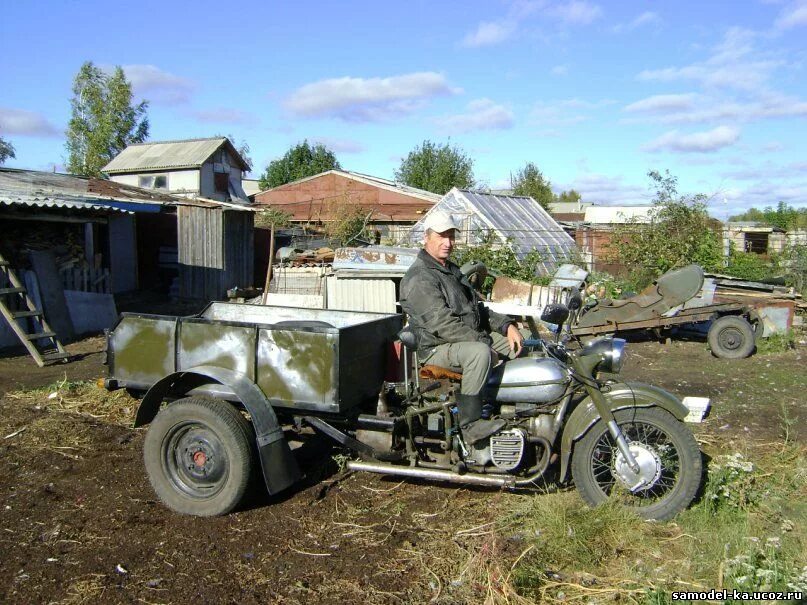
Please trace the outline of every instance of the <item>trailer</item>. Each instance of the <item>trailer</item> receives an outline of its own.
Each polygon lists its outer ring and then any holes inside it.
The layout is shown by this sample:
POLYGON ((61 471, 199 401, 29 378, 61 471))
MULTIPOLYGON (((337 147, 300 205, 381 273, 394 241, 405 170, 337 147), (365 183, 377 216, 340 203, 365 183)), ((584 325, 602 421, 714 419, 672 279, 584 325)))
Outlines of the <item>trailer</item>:
POLYGON ((388 350, 403 325, 402 315, 375 313, 303 309, 214 302, 196 316, 182 317, 124 313, 107 337, 108 390, 124 388, 141 399, 134 426, 151 425, 144 446, 144 461, 151 483, 159 497, 174 511, 203 516, 223 514, 236 507, 248 485, 253 457, 258 459, 268 493, 277 494, 300 480, 301 474, 284 432, 303 423, 338 439, 350 439, 333 425, 347 424, 356 427, 394 422, 374 415, 386 375, 388 350))
POLYGON ((663 330, 682 325, 710 322, 707 334, 707 340, 712 353, 718 357, 730 359, 746 358, 754 352, 756 338, 761 335, 762 323, 757 312, 742 302, 714 302, 714 280, 705 280, 702 268, 697 265, 690 265, 664 274, 650 286, 636 296, 623 300, 604 300, 586 305, 580 310, 571 327, 571 332, 577 336, 623 333, 640 330, 663 330))

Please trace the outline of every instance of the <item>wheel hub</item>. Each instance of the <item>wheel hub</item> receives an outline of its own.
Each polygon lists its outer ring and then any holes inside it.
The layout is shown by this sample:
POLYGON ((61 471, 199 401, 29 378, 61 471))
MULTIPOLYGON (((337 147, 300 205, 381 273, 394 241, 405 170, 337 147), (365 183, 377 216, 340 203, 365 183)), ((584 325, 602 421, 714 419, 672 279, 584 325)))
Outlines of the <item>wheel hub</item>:
POLYGON ((720 344, 727 349, 737 349, 742 343, 743 337, 739 330, 733 329, 725 329, 720 332, 719 337, 720 344))
POLYGON ((632 492, 636 492, 650 487, 660 478, 662 469, 661 461, 654 450, 641 443, 630 443, 629 449, 638 465, 638 472, 633 470, 622 453, 618 451, 614 461, 614 475, 632 492))
POLYGON ((199 425, 185 428, 174 435, 173 475, 176 483, 182 490, 187 492, 197 489, 206 489, 225 477, 227 470, 226 458, 222 454, 222 447, 216 435, 205 427, 199 425))
POLYGON ((193 458, 194 464, 198 467, 204 467, 206 462, 207 458, 206 454, 201 450, 193 453, 193 458))

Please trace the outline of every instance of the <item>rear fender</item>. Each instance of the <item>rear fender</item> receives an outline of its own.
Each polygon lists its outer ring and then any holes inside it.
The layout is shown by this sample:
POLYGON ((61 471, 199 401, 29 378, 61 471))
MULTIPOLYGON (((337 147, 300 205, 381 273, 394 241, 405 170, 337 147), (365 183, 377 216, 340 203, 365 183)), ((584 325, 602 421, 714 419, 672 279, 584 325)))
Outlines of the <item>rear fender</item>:
MULTIPOLYGON (((688 410, 676 396, 658 387, 642 383, 629 382, 609 385, 608 391, 603 394, 612 411, 637 407, 658 407, 668 411, 681 421, 687 416, 688 410)), ((575 407, 565 424, 561 439, 561 459, 560 482, 568 481, 569 465, 574 445, 601 419, 592 400, 587 397, 575 407)))
POLYGON ((201 385, 214 383, 224 385, 232 389, 249 414, 256 434, 256 441, 264 479, 269 493, 274 494, 285 489, 300 479, 301 473, 285 437, 276 415, 269 401, 257 385, 243 374, 212 366, 198 366, 165 377, 153 385, 145 395, 138 410, 135 422, 135 427, 150 423, 157 414, 163 401, 168 394, 181 395, 201 385))

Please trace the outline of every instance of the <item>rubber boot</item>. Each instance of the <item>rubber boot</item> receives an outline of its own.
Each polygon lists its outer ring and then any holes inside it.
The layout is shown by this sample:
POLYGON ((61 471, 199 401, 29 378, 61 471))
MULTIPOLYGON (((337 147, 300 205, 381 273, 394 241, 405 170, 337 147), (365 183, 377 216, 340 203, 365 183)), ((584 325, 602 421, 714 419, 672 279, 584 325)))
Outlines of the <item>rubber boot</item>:
POLYGON ((459 421, 464 441, 468 445, 472 445, 496 433, 506 426, 506 422, 502 419, 481 419, 482 414, 483 400, 481 395, 473 395, 457 394, 455 398, 458 406, 459 414, 459 421))

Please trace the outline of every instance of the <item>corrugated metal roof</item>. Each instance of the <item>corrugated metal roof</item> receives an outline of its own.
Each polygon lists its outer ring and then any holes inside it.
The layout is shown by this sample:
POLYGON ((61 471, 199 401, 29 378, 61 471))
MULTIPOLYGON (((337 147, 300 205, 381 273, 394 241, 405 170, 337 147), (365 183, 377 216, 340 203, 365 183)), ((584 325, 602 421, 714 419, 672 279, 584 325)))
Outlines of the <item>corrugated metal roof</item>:
POLYGON ((189 206, 209 208, 221 208, 254 211, 252 207, 241 204, 222 202, 200 198, 186 198, 114 182, 104 179, 46 172, 0 167, 0 197, 5 205, 36 205, 54 207, 79 207, 72 204, 81 204, 85 207, 126 209, 141 212, 157 211, 161 206, 189 206))
POLYGON ((226 146, 244 170, 250 169, 226 137, 213 138, 195 139, 134 144, 127 147, 101 170, 109 174, 165 169, 196 168, 205 163, 222 145, 226 146))
POLYGON ((11 206, 19 206, 45 208, 54 208, 71 209, 88 211, 101 211, 106 212, 110 211, 128 214, 133 214, 133 211, 123 208, 112 207, 107 205, 94 203, 86 198, 82 198, 78 196, 69 196, 65 195, 53 196, 18 193, 11 193, 0 191, 0 205, 11 206))
POLYGON ((334 174, 385 189, 419 198, 434 203, 441 199, 441 195, 413 187, 397 182, 373 176, 355 172, 333 169, 314 175, 296 180, 259 193, 258 195, 280 189, 288 188, 305 182, 320 178, 327 175, 334 174))
POLYGON ((463 225, 457 241, 471 245, 481 242, 486 233, 492 232, 502 241, 509 240, 517 256, 522 259, 530 251, 538 251, 544 259, 540 268, 545 275, 552 273, 557 265, 566 261, 578 251, 575 242, 551 216, 532 197, 497 195, 453 188, 410 231, 408 242, 415 243, 422 241, 424 229, 423 223, 429 214, 439 209, 451 214, 463 225))

